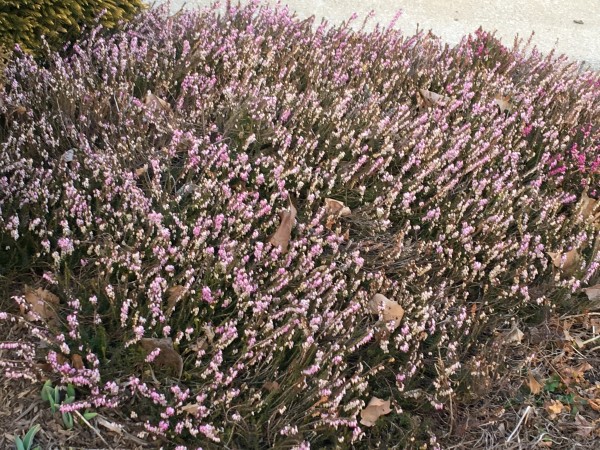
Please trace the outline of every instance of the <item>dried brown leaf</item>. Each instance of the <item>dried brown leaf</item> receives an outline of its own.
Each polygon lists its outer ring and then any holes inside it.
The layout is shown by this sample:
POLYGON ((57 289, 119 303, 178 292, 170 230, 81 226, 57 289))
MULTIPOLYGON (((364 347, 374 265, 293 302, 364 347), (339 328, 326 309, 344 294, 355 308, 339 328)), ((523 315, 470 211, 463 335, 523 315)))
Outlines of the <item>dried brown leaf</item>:
POLYGON ((277 230, 274 235, 270 238, 269 242, 273 245, 281 248, 283 253, 286 253, 288 249, 290 238, 291 240, 291 232, 295 224, 296 217, 297 211, 293 204, 290 201, 290 208, 281 214, 281 221, 279 226, 277 230))
POLYGON ((555 252, 549 252, 547 253, 552 260, 554 266, 558 268, 567 274, 572 274, 576 270, 581 258, 576 248, 565 253, 555 252))
POLYGON ((71 359, 72 365, 75 369, 80 370, 85 368, 81 355, 75 354, 74 353, 71 357, 71 359))
POLYGON ((267 381, 269 382, 265 382, 263 386, 268 392, 274 392, 279 391, 280 387, 279 383, 275 381, 267 381))
POLYGON ((599 412, 600 412, 600 399, 587 399, 588 404, 594 411, 599 412))
POLYGON ((600 284, 596 284, 598 285, 591 286, 587 288, 584 288, 583 290, 587 296, 590 301, 599 301, 600 299, 600 284))
POLYGON ((585 373, 593 368, 588 362, 583 362, 575 367, 563 367, 560 371, 564 378, 570 381, 570 383, 576 383, 580 382, 584 380, 585 373))
POLYGON ((598 200, 588 197, 587 193, 583 192, 580 199, 578 205, 577 203, 577 208, 579 212, 582 216, 585 221, 591 218, 594 219, 596 215, 598 207, 598 200))
POLYGON ((140 340, 141 347, 148 353, 160 348, 160 352, 151 363, 158 367, 164 367, 175 370, 179 377, 181 377, 183 366, 183 361, 180 355, 173 347, 173 343, 171 338, 144 338, 140 340))
POLYGON ((528 378, 528 386, 531 393, 535 395, 539 394, 542 390, 543 386, 537 379, 533 374, 529 373, 528 378))
POLYGON ((563 411, 564 407, 564 406, 560 401, 556 400, 551 400, 547 402, 546 402, 544 406, 550 417, 552 419, 554 418, 563 411))
POLYGON ((325 201, 325 206, 327 213, 341 217, 345 217, 351 215, 351 209, 344 205, 344 203, 334 199, 326 198, 325 201))
POLYGON ((524 334, 517 326, 513 326, 513 328, 504 334, 504 343, 520 344, 524 338, 524 334))
POLYGON ((591 436, 595 429, 595 426, 584 417, 580 414, 577 414, 574 420, 575 424, 577 425, 577 429, 576 434, 583 437, 587 437, 591 436))
POLYGON ((215 334, 213 329, 210 325, 206 324, 201 327, 204 332, 204 336, 199 337, 194 344, 189 347, 191 351, 198 352, 207 349, 209 345, 213 343, 214 338, 215 334))
POLYGON ((162 99, 154 94, 150 91, 148 91, 144 100, 144 103, 149 106, 157 109, 161 109, 166 112, 171 112, 171 107, 168 102, 162 99))
POLYGON ((177 303, 185 292, 186 288, 180 285, 170 287, 167 291, 167 315, 170 315, 177 303))
POLYGON ((148 165, 146 164, 140 167, 135 170, 135 173, 138 177, 143 175, 147 172, 148 168, 148 165))
POLYGON ((385 322, 394 321, 394 329, 399 326, 404 314, 404 310, 402 306, 397 303, 396 301, 390 300, 382 294, 376 293, 369 303, 370 311, 374 314, 380 314, 380 320, 385 322))
POLYGON ((367 406, 362 410, 360 414, 361 418, 361 424, 369 427, 373 426, 379 417, 383 415, 389 414, 391 411, 390 404, 390 400, 384 400, 376 397, 372 397, 367 406))
POLYGON ((185 412, 191 415, 196 415, 197 412, 200 407, 200 405, 196 403, 192 404, 188 404, 181 407, 180 410, 183 412, 185 412))
POLYGON ((498 94, 494 97, 494 101, 495 103, 499 108, 501 112, 511 112, 513 108, 510 97, 508 96, 503 96, 498 94))
POLYGON ((101 416, 97 416, 97 423, 105 428, 110 431, 120 435, 123 433, 123 427, 117 423, 111 422, 105 419, 101 416))
POLYGON ((26 317, 29 320, 36 320, 36 315, 46 322, 57 321, 58 317, 56 311, 59 304, 59 298, 55 295, 45 289, 39 288, 35 290, 27 286, 25 289, 24 297, 26 301, 30 306, 30 310, 27 312, 26 317))
POLYGON ((418 99, 420 99, 420 103, 426 107, 430 107, 444 104, 450 101, 450 97, 433 92, 426 89, 420 89, 418 92, 418 99))

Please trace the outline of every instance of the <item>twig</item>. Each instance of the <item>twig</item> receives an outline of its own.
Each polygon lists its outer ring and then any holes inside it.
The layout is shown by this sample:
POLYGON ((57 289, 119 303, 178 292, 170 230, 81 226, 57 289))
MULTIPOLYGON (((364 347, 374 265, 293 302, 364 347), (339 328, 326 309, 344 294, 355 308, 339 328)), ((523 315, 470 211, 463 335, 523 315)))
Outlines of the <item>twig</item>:
POLYGON ((80 412, 76 410, 72 412, 74 412, 89 428, 93 430, 96 435, 98 436, 107 447, 108 448, 112 450, 112 447, 108 443, 102 436, 98 430, 93 426, 90 423, 80 412))
POLYGON ((588 312, 586 313, 573 315, 565 316, 560 317, 561 320, 565 320, 575 318, 590 316, 600 316, 600 312, 588 312))
POLYGON ((517 433, 525 419, 529 414, 529 413, 532 408, 531 406, 527 406, 527 407, 524 413, 513 431, 506 441, 507 443, 511 441, 517 433))
POLYGON ((582 342, 581 343, 579 346, 581 348, 590 343, 600 339, 600 335, 599 335, 582 342))

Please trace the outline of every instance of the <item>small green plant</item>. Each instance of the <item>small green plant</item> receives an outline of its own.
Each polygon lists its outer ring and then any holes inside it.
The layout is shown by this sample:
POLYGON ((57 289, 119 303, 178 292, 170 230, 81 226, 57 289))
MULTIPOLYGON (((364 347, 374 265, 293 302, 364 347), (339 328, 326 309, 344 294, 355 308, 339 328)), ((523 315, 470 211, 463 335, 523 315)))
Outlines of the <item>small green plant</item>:
MULTIPOLYGON (((47 380, 42 388, 41 395, 42 400, 49 402, 52 413, 55 413, 59 411, 61 405, 73 403, 75 400, 75 389, 73 385, 69 384, 66 389, 66 394, 63 400, 61 402, 61 388, 52 386, 52 381, 47 380)), ((73 415, 69 412, 61 413, 63 423, 66 429, 72 429, 74 425, 73 415)), ((87 421, 88 421, 95 417, 98 413, 86 411, 81 416, 87 421)))
POLYGON ((30 428, 23 438, 22 440, 18 435, 15 439, 16 450, 40 450, 40 446, 33 447, 33 442, 36 434, 40 431, 41 427, 38 423, 30 428))
POLYGON ((561 381, 559 377, 555 375, 554 375, 547 380, 545 386, 544 385, 544 390, 551 393, 555 393, 560 387, 561 385, 561 381))

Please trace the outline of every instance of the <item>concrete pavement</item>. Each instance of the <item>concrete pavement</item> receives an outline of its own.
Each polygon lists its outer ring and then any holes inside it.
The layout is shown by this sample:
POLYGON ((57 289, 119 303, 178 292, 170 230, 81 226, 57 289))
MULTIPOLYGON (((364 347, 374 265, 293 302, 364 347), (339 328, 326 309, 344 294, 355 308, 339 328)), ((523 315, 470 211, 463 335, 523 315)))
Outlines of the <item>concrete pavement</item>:
MULTIPOLYGON (((403 11, 395 26, 410 35, 418 28, 430 30, 452 44, 457 43, 461 37, 476 30, 480 26, 489 31, 497 30, 497 35, 506 45, 511 45, 516 34, 527 39, 535 31, 534 42, 542 52, 548 52, 553 48, 573 59, 587 63, 595 69, 600 69, 600 0, 493 0, 489 1, 473 0, 363 0, 359 1, 343 0, 282 0, 302 18, 312 16, 323 17, 336 24, 345 20, 354 12, 358 13, 360 18, 364 18, 371 10, 376 14, 371 22, 372 27, 377 22, 387 25, 399 9, 403 11)), ((174 12, 182 7, 200 7, 210 5, 212 0, 172 0, 171 8, 174 12)), ((276 0, 264 0, 273 5, 276 0)), ((357 20, 355 24, 361 24, 362 20, 357 20)))

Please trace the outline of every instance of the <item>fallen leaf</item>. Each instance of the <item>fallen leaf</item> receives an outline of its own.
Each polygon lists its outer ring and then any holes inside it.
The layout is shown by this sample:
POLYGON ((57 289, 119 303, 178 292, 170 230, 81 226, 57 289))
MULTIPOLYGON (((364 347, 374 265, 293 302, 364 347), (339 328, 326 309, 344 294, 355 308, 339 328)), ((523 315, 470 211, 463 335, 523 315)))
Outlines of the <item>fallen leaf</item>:
POLYGON ((161 109, 166 112, 171 112, 171 107, 168 102, 160 98, 154 94, 150 91, 148 91, 144 100, 144 103, 149 106, 157 109, 161 109))
POLYGON ((196 403, 194 404, 188 404, 181 407, 180 410, 183 412, 185 412, 191 415, 196 415, 197 412, 200 407, 200 405, 196 403))
POLYGON ((385 322, 394 321, 394 330, 399 326, 404 314, 404 308, 395 301, 389 299, 380 293, 374 295, 369 304, 370 310, 373 314, 380 314, 380 319, 385 322))
POLYGON ((209 324, 205 324, 201 327, 204 332, 204 336, 197 339, 195 343, 190 346, 191 350, 196 352, 207 349, 209 345, 213 343, 213 341, 215 334, 213 328, 209 324))
POLYGON ((578 203, 577 208, 578 212, 582 215, 583 219, 586 220, 590 218, 594 219, 597 214, 597 207, 598 201, 595 199, 589 197, 586 192, 583 192, 580 200, 578 203))
POLYGON ((171 287, 167 290, 167 315, 170 315, 177 303, 185 292, 186 291, 185 287, 180 285, 175 286, 171 287))
POLYGON ((580 256, 577 249, 573 249, 564 254, 557 252, 549 252, 547 253, 552 260, 554 266, 562 270, 567 274, 572 274, 576 269, 580 261, 580 256))
POLYGON ((156 349, 160 349, 160 353, 155 357, 152 363, 158 367, 163 367, 175 369, 179 377, 181 377, 183 366, 183 361, 181 357, 173 347, 173 343, 171 338, 141 338, 140 343, 143 349, 150 353, 156 349))
POLYGON ((600 412, 600 399, 587 399, 588 404, 594 411, 599 412, 600 412))
POLYGON ((85 368, 81 355, 75 354, 74 353, 71 357, 72 366, 77 370, 81 370, 85 368))
POLYGON ((505 333, 504 338, 504 342, 507 343, 520 344, 522 341, 524 337, 524 333, 515 325, 512 329, 505 333))
POLYGON ((574 421, 577 426, 576 434, 585 437, 589 437, 593 433, 595 428, 593 424, 580 414, 576 414, 574 421))
POLYGON ((587 296, 590 301, 596 301, 600 300, 600 284, 599 284, 586 288, 583 289, 583 290, 587 296))
POLYGON ((424 89, 420 89, 418 92, 418 99, 420 99, 420 103, 426 107, 430 107, 444 104, 451 100, 450 97, 446 96, 424 89))
POLYGON ((104 427, 110 431, 118 434, 121 435, 123 431, 123 427, 117 423, 111 422, 105 419, 101 416, 97 416, 96 419, 98 424, 102 425, 104 427))
POLYGON ((322 404, 326 403, 329 399, 329 396, 324 396, 320 396, 322 397, 311 407, 314 408, 321 405, 322 404))
POLYGON ((327 213, 330 214, 336 215, 340 217, 345 217, 351 215, 351 210, 341 202, 337 200, 329 198, 325 198, 325 205, 327 213))
POLYGON ((498 94, 494 97, 494 101, 495 103, 499 108, 501 112, 511 112, 513 107, 510 101, 510 97, 508 96, 502 96, 498 94))
POLYGON ((539 394, 542 390, 543 386, 537 379, 533 374, 529 373, 528 378, 528 386, 531 393, 535 395, 539 394))
POLYGON ((565 379, 568 379, 572 383, 576 383, 580 382, 584 380, 585 373, 593 368, 588 362, 584 362, 573 368, 568 366, 561 369, 561 373, 565 379))
POLYGON ((44 289, 40 288, 34 290, 26 285, 24 297, 27 302, 30 306, 30 310, 27 312, 26 317, 29 320, 35 320, 37 319, 36 315, 44 321, 58 321, 56 310, 59 304, 59 297, 44 289))
POLYGON ((61 156, 61 160, 65 161, 66 162, 72 162, 74 158, 74 149, 69 149, 61 156))
POLYGON ((292 228, 294 228, 297 211, 293 204, 290 201, 290 208, 281 214, 281 221, 280 225, 274 235, 270 238, 269 242, 273 245, 281 248, 283 253, 287 252, 291 235, 292 228))
POLYGON ((390 404, 390 400, 383 400, 376 397, 372 397, 367 406, 360 412, 361 419, 360 423, 368 427, 373 426, 379 417, 383 415, 389 414, 391 411, 390 404))
POLYGON ((544 406, 546 410, 550 416, 551 419, 553 419, 564 410, 564 406, 560 401, 556 400, 552 400, 548 402, 547 401, 545 405, 544 406))
POLYGON ((274 381, 273 382, 269 381, 267 382, 265 382, 263 386, 268 392, 275 392, 279 390, 280 388, 280 386, 278 382, 274 381))
POLYGON ((136 169, 135 172, 138 177, 143 175, 147 172, 148 168, 148 165, 146 164, 136 169))

